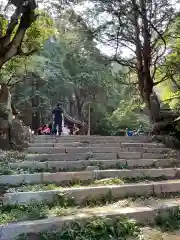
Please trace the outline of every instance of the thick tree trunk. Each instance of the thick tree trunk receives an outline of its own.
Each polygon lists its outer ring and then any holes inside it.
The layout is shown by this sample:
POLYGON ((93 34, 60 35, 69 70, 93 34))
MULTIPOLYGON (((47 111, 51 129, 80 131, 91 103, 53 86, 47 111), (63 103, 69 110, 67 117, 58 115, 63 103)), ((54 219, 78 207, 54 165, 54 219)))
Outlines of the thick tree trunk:
MULTIPOLYGON (((13 34, 15 28, 18 24, 17 20, 20 14, 15 17, 17 18, 11 18, 11 20, 8 26, 5 36, 0 38, 0 69, 1 69, 3 65, 13 57, 17 55, 21 55, 23 53, 21 47, 22 42, 24 38, 26 31, 36 19, 37 17, 34 12, 34 9, 31 9, 31 8, 30 4, 27 4, 26 8, 24 8, 23 7, 24 11, 20 19, 20 22, 18 27, 13 38, 12 38, 12 34, 13 34)), ((17 11, 17 9, 16 9, 14 15, 17 11)))
POLYGON ((137 73, 139 86, 139 90, 142 98, 144 97, 144 92, 143 94, 144 88, 144 72, 143 65, 142 52, 141 48, 142 49, 140 38, 140 30, 138 21, 139 19, 139 14, 137 10, 136 4, 136 0, 132 0, 133 12, 133 22, 135 34, 136 49, 137 67, 137 73))
POLYGON ((153 79, 152 79, 150 70, 151 64, 151 43, 150 41, 151 37, 149 25, 147 18, 146 0, 140 0, 140 4, 142 16, 143 32, 143 37, 144 41, 143 46, 143 54, 144 72, 144 99, 150 111, 150 117, 152 121, 151 105, 150 102, 150 97, 153 91, 153 79))
POLYGON ((83 121, 82 116, 82 108, 84 103, 80 98, 80 97, 77 92, 75 93, 76 99, 76 104, 77 108, 78 120, 83 121))

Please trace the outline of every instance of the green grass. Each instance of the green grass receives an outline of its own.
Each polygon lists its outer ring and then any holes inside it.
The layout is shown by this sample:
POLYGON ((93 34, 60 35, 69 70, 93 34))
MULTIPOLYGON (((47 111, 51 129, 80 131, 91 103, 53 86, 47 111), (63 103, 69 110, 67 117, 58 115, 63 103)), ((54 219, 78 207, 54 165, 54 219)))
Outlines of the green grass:
POLYGON ((102 185, 121 185, 125 183, 122 179, 118 178, 108 178, 110 179, 95 180, 91 185, 91 186, 102 185))
MULTIPOLYGON (((63 229, 56 232, 46 233, 48 232, 41 233, 37 235, 36 236, 38 240, 119 240, 125 240, 129 237, 137 238, 140 234, 141 233, 140 229, 137 224, 134 220, 130 220, 126 218, 117 219, 116 221, 112 222, 111 220, 104 218, 93 218, 86 222, 87 223, 82 224, 75 222, 73 223, 69 226, 63 229)), ((29 234, 25 235, 22 235, 17 238, 17 240, 30 240, 29 236, 31 236, 34 234, 29 234)))
POLYGON ((19 187, 14 188, 10 188, 6 191, 8 192, 12 192, 10 193, 17 192, 22 192, 35 191, 33 192, 37 191, 41 191, 54 190, 59 188, 61 188, 54 184, 38 184, 30 185, 26 184, 28 185, 23 185, 19 187))
POLYGON ((1 152, 1 155, 0 162, 13 162, 17 160, 25 160, 26 156, 26 153, 17 151, 5 151, 1 152))
POLYGON ((30 204, 25 204, 17 205, 19 204, 13 205, 1 205, 0 208, 0 224, 6 224, 10 222, 14 222, 26 220, 32 220, 46 218, 49 214, 52 209, 55 208, 59 207, 59 216, 60 214, 60 209, 62 210, 62 214, 60 215, 63 215, 63 211, 65 212, 67 208, 75 207, 75 203, 73 198, 68 198, 63 195, 63 194, 59 194, 54 197, 54 201, 51 203, 46 202, 46 201, 38 203, 37 202, 33 202, 30 204))
POLYGON ((157 216, 155 220, 157 226, 158 226, 162 229, 160 230, 167 231, 174 231, 180 229, 180 208, 176 208, 176 209, 171 210, 162 214, 157 216))
POLYGON ((19 192, 38 191, 42 191, 53 190, 68 187, 74 187, 79 188, 83 186, 91 187, 95 186, 116 185, 120 185, 130 183, 135 183, 153 181, 158 181, 167 180, 169 179, 165 176, 161 176, 156 178, 147 177, 127 178, 110 178, 97 180, 89 181, 81 182, 83 181, 76 180, 70 181, 66 183, 66 182, 62 185, 60 186, 56 184, 22 184, 22 185, 18 187, 6 186, 6 188, 8 187, 10 188, 6 191, 9 192, 19 192))
MULTIPOLYGON (((85 165, 80 168, 72 167, 74 168, 60 168, 56 167, 38 168, 33 168, 24 166, 15 168, 12 168, 9 164, 9 162, 13 162, 18 160, 22 161, 22 159, 15 158, 17 159, 11 158, 10 159, 2 161, 2 159, 1 158, 0 165, 0 175, 4 175, 21 174, 29 173, 29 174, 45 172, 54 173, 58 171, 61 172, 71 172, 82 171, 86 170, 87 166, 94 166, 98 168, 99 170, 116 169, 136 169, 136 168, 140 169, 144 169, 157 168, 156 164, 154 164, 147 166, 141 166, 135 167, 137 166, 129 167, 128 165, 119 163, 114 164, 106 166, 102 163, 101 162, 97 162, 93 163, 89 162, 85 165)), ((172 162, 169 167, 175 167, 172 162)), ((48 159, 45 160, 48 161, 48 159)))

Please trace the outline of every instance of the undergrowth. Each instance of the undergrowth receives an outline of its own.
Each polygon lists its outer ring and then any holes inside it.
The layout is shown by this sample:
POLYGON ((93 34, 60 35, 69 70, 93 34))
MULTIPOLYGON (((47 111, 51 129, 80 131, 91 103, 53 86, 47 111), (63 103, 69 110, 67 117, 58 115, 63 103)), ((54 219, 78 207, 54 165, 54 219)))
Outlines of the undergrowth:
POLYGON ((176 208, 176 209, 169 210, 168 212, 165 212, 158 215, 157 216, 155 220, 156 224, 157 225, 164 231, 174 231, 180 229, 180 208, 176 208))
MULTIPOLYGON (((30 204, 26 204, 4 205, 2 204, 0 207, 0 224, 6 224, 6 223, 19 221, 26 220, 31 220, 40 219, 44 218, 48 216, 50 211, 53 207, 58 206, 63 209, 69 208, 76 205, 73 198, 69 198, 65 196, 62 194, 56 194, 54 198, 52 202, 53 203, 46 202, 48 201, 39 202, 35 202, 35 201, 30 204)), ((63 215, 63 211, 62 214, 60 215, 63 215)))
POLYGON ((149 181, 158 181, 167 180, 169 179, 165 176, 162 176, 155 178, 150 177, 146 176, 147 177, 126 178, 118 178, 116 177, 112 178, 108 178, 97 180, 82 181, 74 179, 75 180, 64 182, 65 183, 62 182, 60 186, 55 184, 22 184, 21 186, 17 187, 8 186, 9 190, 8 188, 7 192, 20 192, 37 191, 41 191, 54 190, 67 187, 74 187, 79 188, 83 186, 91 187, 96 186, 116 185, 120 185, 128 183, 148 182, 149 181))
MULTIPOLYGON (((137 224, 134 220, 130 220, 126 218, 117 219, 117 220, 113 222, 109 219, 105 218, 93 218, 83 224, 76 222, 73 223, 69 226, 61 230, 54 232, 49 233, 47 232, 42 233, 38 234, 38 240, 111 240, 118 240, 116 239, 122 240, 126 240, 128 236, 129 237, 132 237, 137 238, 140 234, 141 233, 140 229, 137 224)), ((17 240, 29 240, 31 235, 32 234, 28 234, 26 235, 22 235, 17 238, 17 240)))

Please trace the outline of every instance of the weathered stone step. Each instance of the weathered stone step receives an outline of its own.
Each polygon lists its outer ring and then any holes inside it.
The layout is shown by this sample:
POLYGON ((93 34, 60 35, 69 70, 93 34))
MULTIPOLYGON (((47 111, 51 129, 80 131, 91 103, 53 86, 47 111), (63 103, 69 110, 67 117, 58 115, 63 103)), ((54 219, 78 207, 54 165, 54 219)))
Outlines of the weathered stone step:
POLYGON ((78 222, 83 224, 85 222, 89 219, 93 217, 99 217, 108 218, 113 221, 119 217, 124 216, 135 219, 139 224, 145 224, 154 223, 155 219, 158 215, 162 215, 167 214, 174 209, 178 209, 179 203, 175 200, 171 200, 167 201, 161 202, 159 204, 150 206, 138 207, 130 207, 118 208, 106 209, 108 208, 100 209, 95 208, 89 209, 89 212, 81 213, 74 215, 65 216, 61 217, 50 217, 46 219, 23 222, 13 223, 5 225, 0 225, 0 232, 1 240, 13 240, 17 238, 19 234, 34 233, 58 231, 62 230, 66 225, 66 227, 70 226, 73 222, 78 222))
POLYGON ((153 148, 160 148, 164 147, 164 145, 160 143, 142 143, 134 142, 130 143, 128 142, 124 142, 106 143, 106 142, 102 144, 102 143, 93 144, 95 143, 72 142, 66 143, 61 142, 57 143, 48 143, 44 142, 46 143, 31 143, 30 142, 29 147, 65 147, 63 148, 70 147, 105 147, 117 147, 121 146, 123 148, 132 148, 132 147, 136 148, 140 147, 153 148))
POLYGON ((94 159, 99 160, 119 159, 162 159, 168 157, 167 154, 161 153, 152 153, 132 152, 121 152, 115 153, 117 152, 111 153, 94 153, 90 152, 88 153, 76 153, 78 154, 72 153, 66 153, 46 154, 27 154, 26 156, 26 160, 31 161, 69 161, 94 159))
POLYGON ((0 184, 6 185, 17 186, 23 184, 32 184, 51 183, 64 184, 62 185, 68 184, 74 182, 78 182, 91 181, 100 179, 111 178, 146 178, 152 178, 165 177, 170 179, 174 179, 179 177, 180 175, 180 168, 175 169, 171 168, 161 169, 163 168, 159 169, 142 169, 126 170, 128 169, 120 170, 99 170, 79 172, 68 172, 46 173, 48 172, 40 173, 30 174, 8 175, 1 175, 0 178, 0 184))
POLYGON ((130 136, 102 136, 98 135, 100 136, 93 135, 87 136, 89 135, 78 135, 60 136, 44 135, 38 135, 33 138, 35 139, 54 139, 71 140, 75 140, 80 139, 80 140, 97 139, 110 139, 117 140, 115 139, 121 140, 128 139, 132 140, 139 141, 143 139, 143 140, 145 139, 152 140, 152 136, 148 135, 134 136, 128 137, 130 136))
POLYGON ((80 153, 87 153, 90 151, 94 153, 103 153, 130 152, 135 152, 154 153, 167 153, 171 151, 171 149, 167 148, 157 148, 133 147, 126 148, 122 147, 110 147, 106 146, 104 147, 67 147, 69 148, 61 147, 29 147, 27 150, 28 153, 50 153, 48 154, 57 153, 75 153, 73 154, 80 153))
POLYGON ((139 167, 144 168, 155 167, 159 168, 160 167, 170 167, 174 166, 179 165, 180 161, 178 159, 174 160, 170 159, 130 159, 129 160, 123 159, 117 159, 115 160, 90 160, 68 161, 47 161, 43 162, 33 161, 13 162, 8 164, 10 168, 15 169, 28 168, 34 170, 43 169, 47 171, 50 169, 56 171, 61 170, 65 171, 80 170, 84 170, 88 167, 93 167, 97 169, 109 169, 107 168, 114 169, 133 168, 137 168, 139 167))
POLYGON ((3 204, 27 204, 33 201, 39 202, 43 201, 52 202, 54 201, 54 197, 59 194, 63 194, 69 198, 73 198, 76 203, 80 204, 89 200, 99 200, 105 197, 110 196, 114 199, 119 199, 128 197, 143 196, 160 196, 171 193, 176 193, 180 192, 180 180, 169 180, 165 181, 146 183, 129 184, 119 185, 115 185, 91 187, 66 188, 58 190, 41 191, 33 192, 26 192, 8 193, 4 194, 4 197, 2 198, 3 204))
POLYGON ((63 137, 41 136, 36 136, 32 141, 32 143, 45 143, 43 142, 52 143, 56 143, 60 142, 67 143, 73 142, 96 143, 107 143, 124 142, 144 142, 149 143, 147 142, 152 142, 152 137, 150 136, 129 137, 91 137, 86 136, 82 137, 63 137))

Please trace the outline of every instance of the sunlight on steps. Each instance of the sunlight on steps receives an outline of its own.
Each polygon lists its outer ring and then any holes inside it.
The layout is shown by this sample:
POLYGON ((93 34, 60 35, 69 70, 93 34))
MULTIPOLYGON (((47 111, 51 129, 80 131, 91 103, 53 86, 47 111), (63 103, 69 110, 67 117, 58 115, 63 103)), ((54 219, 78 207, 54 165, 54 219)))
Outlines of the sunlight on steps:
MULTIPOLYGON (((12 153, 2 157, 0 170, 1 198, 3 205, 0 210, 1 211, 0 222, 1 226, 0 235, 0 240, 15 240, 18 235, 24 233, 39 233, 63 228, 64 223, 70 225, 75 220, 81 223, 87 221, 93 217, 106 217, 113 221, 118 217, 126 216, 134 219, 141 224, 155 223, 157 216, 169 216, 169 211, 176 211, 180 205, 180 162, 176 151, 166 148, 162 144, 153 142, 150 136, 130 137, 72 136, 63 137, 37 136, 33 140, 23 155, 19 153, 12 153)), ((147 239, 168 239, 167 237, 176 240, 175 235, 167 235, 161 232, 156 232, 155 228, 151 229, 146 227, 143 231, 147 239), (163 236, 163 238, 157 238, 158 234, 163 236)))

